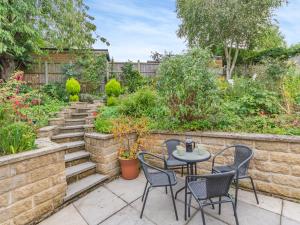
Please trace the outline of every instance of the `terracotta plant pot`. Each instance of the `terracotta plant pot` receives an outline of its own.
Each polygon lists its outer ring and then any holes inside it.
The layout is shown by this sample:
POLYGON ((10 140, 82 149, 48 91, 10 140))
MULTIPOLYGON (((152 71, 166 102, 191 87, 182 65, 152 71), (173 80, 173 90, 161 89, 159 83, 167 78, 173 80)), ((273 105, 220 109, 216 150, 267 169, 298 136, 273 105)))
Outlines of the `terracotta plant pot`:
POLYGON ((119 158, 121 168, 121 172, 122 178, 126 179, 127 180, 131 180, 137 178, 139 174, 139 164, 138 159, 125 159, 119 158))

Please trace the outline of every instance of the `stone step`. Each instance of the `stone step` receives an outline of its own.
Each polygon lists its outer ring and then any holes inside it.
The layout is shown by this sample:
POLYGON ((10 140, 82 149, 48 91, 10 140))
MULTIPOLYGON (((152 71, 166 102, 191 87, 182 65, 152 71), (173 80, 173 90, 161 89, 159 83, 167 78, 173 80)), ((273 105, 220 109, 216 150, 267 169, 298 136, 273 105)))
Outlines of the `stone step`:
POLYGON ((78 119, 66 119, 65 122, 65 126, 82 125, 86 124, 85 123, 85 118, 82 119, 82 118, 78 119))
POLYGON ((51 140, 57 143, 60 143, 71 142, 84 140, 84 132, 76 132, 72 133, 65 133, 53 136, 52 136, 51 140))
POLYGON ((92 108, 78 108, 76 109, 77 113, 85 113, 92 108))
POLYGON ((81 150, 85 148, 85 142, 83 141, 76 141, 72 142, 67 142, 62 144, 65 146, 66 146, 65 153, 66 154, 76 152, 81 150))
POLYGON ((74 153, 69 153, 65 155, 65 160, 66 168, 77 165, 84 163, 89 161, 90 153, 86 151, 82 150, 81 151, 73 152, 74 153))
POLYGON ((71 116, 72 119, 75 119, 84 118, 90 115, 88 114, 90 113, 72 113, 71 116))
POLYGON ((96 173, 96 164, 92 162, 85 162, 74 166, 68 167, 65 169, 66 173, 67 183, 70 184, 79 180, 92 174, 96 173))
POLYGON ((84 130, 84 125, 71 125, 73 126, 69 126, 59 127, 60 134, 61 133, 70 133, 79 132, 83 132, 84 130))
POLYGON ((93 174, 69 185, 68 185, 66 193, 66 196, 64 197, 64 201, 67 201, 81 194, 99 184, 109 178, 107 177, 109 176, 98 174, 93 174))
POLYGON ((86 151, 82 150, 80 151, 79 151, 71 153, 65 154, 65 162, 69 162, 80 159, 89 157, 90 155, 90 153, 86 151))

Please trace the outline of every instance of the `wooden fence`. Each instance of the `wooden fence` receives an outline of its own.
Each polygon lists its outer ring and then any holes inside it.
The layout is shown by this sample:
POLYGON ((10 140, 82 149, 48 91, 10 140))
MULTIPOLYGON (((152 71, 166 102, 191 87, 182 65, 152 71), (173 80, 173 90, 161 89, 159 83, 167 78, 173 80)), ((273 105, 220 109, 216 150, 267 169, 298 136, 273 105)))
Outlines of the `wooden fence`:
MULTIPOLYGON (((61 83, 65 82, 64 69, 66 63, 60 63, 42 62, 40 63, 31 64, 30 68, 25 71, 25 80, 30 86, 34 87, 38 87, 45 84, 57 83, 55 82, 61 83)), ((159 63, 153 62, 141 62, 131 62, 133 65, 133 67, 145 76, 155 76, 159 65, 159 63)), ((122 72, 122 68, 126 62, 108 62, 107 71, 108 76, 113 75, 119 76, 122 72)))

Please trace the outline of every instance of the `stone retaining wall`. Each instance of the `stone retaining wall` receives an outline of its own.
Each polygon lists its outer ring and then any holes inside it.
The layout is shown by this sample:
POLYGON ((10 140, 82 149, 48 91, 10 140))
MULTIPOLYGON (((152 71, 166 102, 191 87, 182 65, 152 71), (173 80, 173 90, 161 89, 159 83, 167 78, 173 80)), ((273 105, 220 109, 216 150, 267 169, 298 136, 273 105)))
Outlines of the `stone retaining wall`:
POLYGON ((9 225, 13 224, 17 225, 30 224, 35 223, 52 212, 63 203, 63 198, 64 198, 67 186, 65 173, 64 150, 63 146, 55 144, 49 145, 44 143, 44 147, 39 149, 8 156, 0 157, 0 225, 9 225))
MULTIPOLYGON (((87 151, 91 153, 91 160, 97 164, 97 172, 113 177, 119 175, 120 171, 119 163, 118 158, 118 151, 120 147, 120 144, 114 138, 112 134, 89 133, 85 133, 85 147, 87 151)), ((132 135, 131 140, 132 141, 136 140, 135 139, 135 135, 132 135)))
MULTIPOLYGON (((254 158, 251 160, 249 173, 254 178, 255 184, 258 190, 272 194, 300 200, 300 137, 287 136, 281 135, 246 134, 227 133, 217 132, 192 132, 179 134, 175 134, 160 132, 162 133, 154 133, 144 140, 149 144, 150 151, 160 154, 164 152, 163 142, 168 139, 175 138, 184 141, 187 136, 192 137, 193 141, 204 144, 213 155, 227 146, 235 144, 243 144, 248 146, 254 150, 254 158)), ((211 169, 211 159, 206 162, 198 163, 198 169, 199 173, 210 173, 211 169)), ((220 165, 232 162, 232 153, 219 157, 216 162, 220 165)), ((250 187, 250 182, 246 181, 241 183, 245 187, 250 187)))

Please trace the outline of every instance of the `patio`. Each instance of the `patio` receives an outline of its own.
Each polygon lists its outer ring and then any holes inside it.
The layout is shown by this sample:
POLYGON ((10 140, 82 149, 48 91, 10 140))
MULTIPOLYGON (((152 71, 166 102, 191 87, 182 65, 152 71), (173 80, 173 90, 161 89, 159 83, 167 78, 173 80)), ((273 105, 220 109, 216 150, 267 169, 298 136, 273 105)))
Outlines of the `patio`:
MULTIPOLYGON (((145 209, 143 219, 139 218, 140 213, 142 206, 141 198, 145 183, 145 178, 142 173, 137 179, 129 181, 120 178, 108 183, 96 189, 85 196, 69 205, 40 223, 40 225, 95 225, 99 224, 108 225, 137 225, 141 224, 148 225, 158 224, 171 225, 181 225, 186 224, 190 225, 201 224, 201 216, 199 211, 196 211, 196 205, 194 201, 192 204, 195 208, 192 209, 191 217, 186 221, 184 221, 183 212, 184 212, 183 191, 179 195, 176 204, 180 221, 176 221, 170 196, 165 194, 164 188, 155 188, 151 190, 145 209)), ((300 225, 300 204, 280 199, 259 194, 260 205, 256 205, 253 193, 240 190, 238 206, 238 217, 241 225, 300 225)), ((209 207, 206 207, 206 222, 210 225, 216 225, 235 224, 232 209, 230 204, 223 204, 221 217, 217 214, 217 209, 213 210, 209 207)), ((178 184, 174 187, 177 191, 183 184, 183 179, 178 176, 178 184)))

